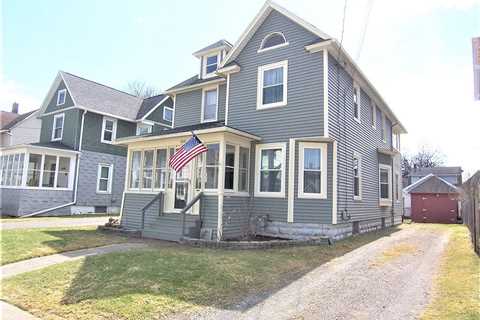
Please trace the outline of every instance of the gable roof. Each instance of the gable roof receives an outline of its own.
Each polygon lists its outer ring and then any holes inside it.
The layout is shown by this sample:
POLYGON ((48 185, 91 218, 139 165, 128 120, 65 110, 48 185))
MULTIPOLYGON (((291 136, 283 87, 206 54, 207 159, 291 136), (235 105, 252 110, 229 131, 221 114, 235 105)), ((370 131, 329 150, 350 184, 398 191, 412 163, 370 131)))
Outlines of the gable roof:
POLYGON ((428 175, 420 179, 416 182, 409 186, 403 189, 403 193, 458 193, 459 189, 455 186, 447 181, 433 174, 428 174, 428 175))
POLYGON ((227 55, 220 67, 224 66, 235 59, 258 29, 270 13, 274 10, 280 13, 298 24, 307 30, 318 36, 320 38, 324 40, 333 38, 313 25, 294 14, 286 9, 271 1, 267 0, 256 16, 241 35, 227 55))
POLYGON ((444 166, 442 167, 420 168, 413 169, 409 174, 409 176, 421 177, 424 176, 431 174, 440 175, 461 175, 463 171, 460 166, 454 166, 446 167, 448 166, 444 166))
POLYGON ((140 107, 137 113, 136 119, 139 120, 143 119, 154 109, 169 98, 169 96, 164 94, 160 94, 160 95, 153 96, 148 98, 145 98, 142 102, 140 107))
POLYGON ((218 41, 199 50, 193 53, 194 56, 198 57, 215 49, 228 49, 232 48, 232 44, 226 40, 224 39, 222 39, 218 41))
POLYGON ((36 109, 36 110, 31 111, 20 115, 2 127, 1 130, 9 130, 21 122, 25 120, 30 116, 39 110, 40 109, 36 109))

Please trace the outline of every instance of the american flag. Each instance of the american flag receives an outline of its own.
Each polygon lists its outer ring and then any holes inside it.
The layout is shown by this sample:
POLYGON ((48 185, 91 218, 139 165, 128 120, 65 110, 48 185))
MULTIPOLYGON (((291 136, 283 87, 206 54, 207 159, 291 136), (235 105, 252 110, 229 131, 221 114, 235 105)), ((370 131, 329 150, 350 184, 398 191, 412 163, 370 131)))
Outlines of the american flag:
POLYGON ((206 146, 202 143, 196 135, 193 135, 188 141, 179 148, 176 151, 172 156, 169 161, 169 166, 173 169, 178 172, 179 171, 194 158, 198 155, 208 150, 206 146))

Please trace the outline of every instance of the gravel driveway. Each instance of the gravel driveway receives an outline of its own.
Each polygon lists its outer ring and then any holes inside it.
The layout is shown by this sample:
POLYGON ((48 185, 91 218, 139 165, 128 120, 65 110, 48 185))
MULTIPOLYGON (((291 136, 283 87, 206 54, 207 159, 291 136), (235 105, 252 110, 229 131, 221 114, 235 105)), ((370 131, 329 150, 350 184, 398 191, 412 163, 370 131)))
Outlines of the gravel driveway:
POLYGON ((197 314, 177 315, 174 319, 323 319, 370 319, 406 320, 416 319, 429 301, 432 284, 432 276, 437 269, 440 256, 448 240, 448 234, 441 231, 427 230, 412 226, 359 248, 316 269, 278 291, 262 297, 258 296, 251 297, 231 310, 221 310, 209 308, 201 309, 197 314))
POLYGON ((42 218, 25 218, 29 220, 23 220, 20 218, 13 221, 4 222, 0 223, 0 230, 22 229, 29 228, 38 228, 61 227, 67 227, 90 226, 96 226, 105 224, 108 221, 109 217, 53 217, 46 217, 42 218))

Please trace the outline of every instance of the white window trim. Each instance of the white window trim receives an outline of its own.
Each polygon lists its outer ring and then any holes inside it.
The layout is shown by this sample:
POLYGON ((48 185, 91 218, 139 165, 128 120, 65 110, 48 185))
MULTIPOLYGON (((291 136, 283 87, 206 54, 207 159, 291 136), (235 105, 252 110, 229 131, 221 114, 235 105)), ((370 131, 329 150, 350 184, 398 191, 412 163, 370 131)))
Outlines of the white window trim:
POLYGON ((376 104, 372 102, 371 108, 372 116, 372 128, 375 129, 376 129, 377 125, 377 109, 376 104))
POLYGON ((63 113, 59 114, 54 115, 53 122, 52 133, 51 137, 51 141, 61 141, 63 137, 63 131, 65 123, 65 114, 63 113), (58 118, 62 118, 62 125, 60 133, 60 137, 56 138, 55 137, 55 130, 57 119, 60 119, 58 118))
POLYGON ((117 123, 117 119, 105 116, 103 116, 102 124, 101 137, 101 142, 104 143, 108 144, 112 144, 115 139, 116 139, 117 123), (106 127, 106 122, 107 120, 113 122, 112 133, 112 141, 104 140, 104 134, 106 127))
POLYGON ((267 144, 260 144, 256 146, 255 171, 255 190, 254 195, 257 197, 264 197, 285 198, 285 166, 287 165, 286 160, 286 143, 269 143, 267 144), (281 186, 280 192, 260 192, 260 179, 261 157, 261 150, 268 150, 271 149, 281 149, 282 151, 281 186))
POLYGON ((327 199, 327 185, 328 157, 327 153, 328 151, 328 147, 326 143, 304 142, 299 142, 299 153, 298 166, 299 170, 298 181, 298 198, 315 199, 327 199), (321 170, 321 193, 305 193, 303 189, 304 175, 304 148, 313 148, 321 150, 321 162, 320 166, 321 170))
POLYGON ((258 67, 257 86, 257 110, 260 110, 272 108, 279 107, 287 105, 287 95, 288 89, 287 91, 288 81, 288 60, 278 62, 258 67), (283 101, 275 102, 276 103, 263 104, 263 84, 264 72, 273 69, 280 68, 278 67, 283 67, 283 101))
POLYGON ((175 109, 168 107, 164 107, 163 111, 163 115, 162 116, 163 120, 168 122, 173 123, 173 110, 175 109), (166 119, 165 112, 167 110, 168 110, 172 112, 172 119, 170 120, 166 119))
POLYGON ((387 137, 386 122, 386 118, 384 113, 382 111, 382 120, 381 118, 382 122, 382 140, 385 144, 387 141, 387 137))
MULTIPOLYGON (((152 133, 153 127, 153 125, 144 123, 137 123, 136 130, 136 135, 140 135, 140 129, 143 127, 147 127, 147 125, 149 129, 147 133, 152 133)), ((103 138, 103 135, 102 136, 103 138)))
MULTIPOLYGON (((401 176, 401 172, 397 170, 395 174, 398 176, 398 180, 396 182, 395 180, 396 186, 397 189, 398 187, 398 198, 396 199, 396 203, 400 203, 402 198, 402 193, 401 182, 402 178, 401 176)), ((395 197, 397 197, 397 193, 395 189, 394 191, 395 193, 395 197)))
POLYGON ((98 163, 97 178, 97 185, 96 192, 100 194, 111 194, 113 179, 112 174, 113 176, 113 164, 98 163), (102 167, 107 167, 108 169, 108 174, 107 189, 106 191, 100 190, 101 171, 102 167))
POLYGON ((66 91, 68 90, 64 89, 62 89, 57 92, 57 101, 56 106, 60 106, 65 104, 66 102, 66 91), (63 93, 64 94, 64 98, 62 103, 59 102, 60 95, 63 93))
POLYGON ((392 175, 392 169, 391 165, 379 164, 378 179, 378 185, 379 205, 382 206, 391 206, 392 204, 392 175), (381 173, 381 169, 388 170, 388 174, 389 192, 389 197, 387 198, 382 198, 381 195, 381 176, 380 178, 381 173))
POLYGON ((217 84, 216 86, 212 86, 206 87, 202 89, 202 95, 201 114, 201 123, 214 122, 218 120, 218 115, 219 95, 219 87, 217 84), (216 99, 216 105, 215 118, 213 119, 205 120, 204 117, 205 111, 204 113, 205 103, 205 95, 207 91, 214 91, 212 90, 216 90, 217 94, 216 99))
POLYGON ((283 33, 281 32, 274 32, 270 33, 264 37, 260 45, 260 47, 257 51, 257 53, 259 53, 275 49, 287 46, 289 45, 289 42, 287 42, 285 37, 283 33), (278 34, 282 36, 285 42, 281 44, 276 45, 271 47, 265 48, 263 48, 265 41, 271 36, 275 34, 278 34))
POLYGON ((355 108, 354 110, 353 117, 356 122, 361 123, 361 90, 360 86, 356 83, 353 84, 354 91, 354 93, 356 88, 357 94, 357 101, 358 113, 358 117, 359 118, 355 117, 355 108))
POLYGON ((357 153, 359 152, 354 152, 353 155, 353 159, 358 159, 358 168, 359 186, 359 195, 357 196, 356 197, 354 193, 353 199, 357 201, 361 201, 362 199, 362 159, 361 154, 357 153))
POLYGON ((204 78, 204 79, 212 77, 216 75, 215 71, 210 73, 207 73, 207 61, 209 57, 217 56, 217 70, 221 62, 221 52, 216 52, 211 54, 210 54, 203 56, 202 62, 203 60, 202 71, 202 78, 204 78))

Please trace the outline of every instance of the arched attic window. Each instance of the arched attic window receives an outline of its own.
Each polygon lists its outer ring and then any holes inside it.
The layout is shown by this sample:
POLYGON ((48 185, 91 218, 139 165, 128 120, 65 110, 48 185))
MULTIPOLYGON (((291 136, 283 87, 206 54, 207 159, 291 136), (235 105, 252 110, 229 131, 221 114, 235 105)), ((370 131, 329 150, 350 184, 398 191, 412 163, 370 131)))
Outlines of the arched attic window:
POLYGON ((275 32, 267 35, 262 41, 260 46, 259 51, 263 51, 269 49, 271 49, 283 46, 288 44, 284 35, 280 32, 275 32))

